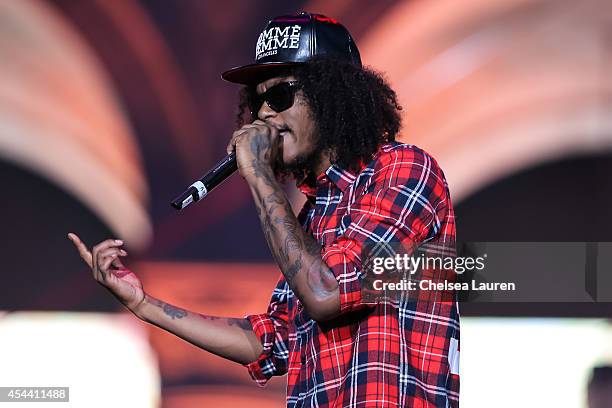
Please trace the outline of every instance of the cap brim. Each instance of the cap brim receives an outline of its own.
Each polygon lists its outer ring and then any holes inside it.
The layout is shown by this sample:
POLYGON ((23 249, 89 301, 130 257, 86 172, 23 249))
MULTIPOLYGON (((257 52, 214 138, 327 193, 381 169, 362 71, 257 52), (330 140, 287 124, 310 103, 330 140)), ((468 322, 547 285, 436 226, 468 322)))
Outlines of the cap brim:
POLYGON ((229 82, 247 85, 254 85, 275 76, 275 74, 282 70, 300 64, 295 62, 270 62, 266 63, 257 63, 234 68, 233 68, 222 73, 222 78, 229 82))

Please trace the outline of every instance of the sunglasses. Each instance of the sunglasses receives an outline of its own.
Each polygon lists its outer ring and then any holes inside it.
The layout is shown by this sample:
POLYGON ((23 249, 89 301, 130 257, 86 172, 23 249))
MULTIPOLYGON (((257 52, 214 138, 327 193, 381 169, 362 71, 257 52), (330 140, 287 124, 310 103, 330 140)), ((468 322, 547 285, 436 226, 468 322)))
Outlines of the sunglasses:
POLYGON ((254 96, 251 106, 251 113, 256 116, 264 102, 275 112, 279 113, 290 108, 294 103, 295 94, 298 88, 298 81, 288 81, 286 82, 282 82, 271 87, 264 93, 254 96))

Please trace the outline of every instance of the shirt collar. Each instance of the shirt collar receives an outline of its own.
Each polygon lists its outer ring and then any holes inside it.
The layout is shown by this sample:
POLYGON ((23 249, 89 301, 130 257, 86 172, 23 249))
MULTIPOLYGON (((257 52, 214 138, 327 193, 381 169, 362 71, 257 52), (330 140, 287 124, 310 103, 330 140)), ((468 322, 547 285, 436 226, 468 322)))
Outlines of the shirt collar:
POLYGON ((353 184, 356 178, 356 175, 349 171, 343 169, 333 164, 326 170, 327 171, 323 174, 343 192, 348 189, 349 186, 353 184))
POLYGON ((355 181, 356 175, 349 171, 341 168, 334 164, 332 164, 328 169, 317 177, 315 186, 310 186, 303 181, 297 185, 298 189, 310 199, 314 199, 316 196, 317 188, 325 185, 331 182, 343 192, 348 189, 351 184, 355 181))

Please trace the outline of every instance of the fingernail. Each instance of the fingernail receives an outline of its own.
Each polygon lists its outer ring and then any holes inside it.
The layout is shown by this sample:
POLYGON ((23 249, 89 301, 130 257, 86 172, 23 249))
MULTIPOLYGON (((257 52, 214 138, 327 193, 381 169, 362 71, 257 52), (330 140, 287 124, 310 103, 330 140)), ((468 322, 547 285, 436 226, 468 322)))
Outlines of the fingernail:
POLYGON ((124 243, 123 242, 122 240, 115 240, 115 243, 120 245, 124 243))

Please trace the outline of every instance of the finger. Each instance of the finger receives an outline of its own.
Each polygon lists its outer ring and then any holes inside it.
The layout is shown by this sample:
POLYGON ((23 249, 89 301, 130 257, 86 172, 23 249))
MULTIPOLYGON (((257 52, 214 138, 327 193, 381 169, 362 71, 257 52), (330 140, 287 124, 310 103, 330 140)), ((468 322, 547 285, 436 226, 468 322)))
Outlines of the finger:
POLYGON ((92 269, 92 254, 85 245, 76 234, 72 233, 68 233, 68 238, 72 241, 79 253, 81 257, 87 264, 92 269))
POLYGON ((259 119, 257 119, 251 123, 254 125, 265 125, 267 126, 266 122, 263 121, 259 119))
POLYGON ((235 135, 233 135, 228 144, 226 148, 227 153, 230 154, 234 151, 235 141, 235 135))
POLYGON ((255 122, 254 123, 250 125, 244 125, 246 126, 244 127, 249 126, 249 129, 254 129, 250 131, 255 133, 253 134, 267 135, 268 133, 273 136, 278 135, 278 131, 275 127, 271 126, 266 123, 262 121, 257 121, 255 122))
POLYGON ((112 262, 117 258, 118 254, 111 254, 105 258, 100 260, 99 266, 99 270, 103 279, 107 279, 106 278, 110 272, 109 269, 112 262))
POLYGON ((256 121, 251 124, 244 125, 242 129, 249 131, 248 130, 254 129, 256 133, 264 133, 269 130, 276 129, 262 121, 256 121))
POLYGON ((232 141, 232 151, 238 151, 240 146, 243 146, 245 140, 248 136, 249 132, 244 132, 244 133, 237 135, 232 141))
POLYGON ((231 154, 235 149, 236 142, 237 138, 246 133, 249 130, 244 128, 239 129, 234 132, 233 131, 232 137, 229 142, 226 149, 228 154, 231 154))
POLYGON ((110 247, 115 247, 123 245, 123 241, 122 240, 112 239, 108 239, 104 241, 103 241, 94 247, 92 251, 92 257, 93 265, 95 265, 99 262, 98 259, 98 254, 102 251, 110 247))
MULTIPOLYGON (((121 248, 113 247, 109 248, 98 254, 98 264, 102 265, 101 264, 105 262, 108 257, 113 256, 117 261, 121 257, 127 256, 127 252, 121 248)), ((119 260, 117 264, 122 266, 121 262, 119 260)))
POLYGON ((234 138, 232 138, 228 144, 226 148, 227 154, 231 154, 234 150, 234 138))
POLYGON ((232 137, 231 139, 233 140, 239 136, 247 132, 248 132, 251 127, 250 125, 246 125, 241 128, 233 132, 232 137), (246 127, 249 126, 248 128, 246 127))
POLYGON ((115 255, 121 256, 125 256, 128 254, 123 249, 115 247, 111 247, 104 250, 98 253, 98 263, 102 263, 108 256, 115 255))
POLYGON ((252 123, 244 125, 241 129, 246 129, 257 128, 261 126, 262 125, 266 125, 265 122, 261 121, 256 121, 252 123))
POLYGON ((123 255, 127 255, 127 251, 126 251, 122 248, 113 246, 105 249, 99 252, 99 257, 111 254, 112 253, 118 253, 123 255))
POLYGON ((243 126, 245 127, 249 126, 250 127, 261 127, 272 128, 274 127, 270 125, 264 121, 259 119, 256 119, 251 123, 243 126))
POLYGON ((99 268, 101 274, 106 274, 110 273, 110 269, 114 268, 123 270, 124 266, 120 259, 122 255, 118 253, 113 253, 103 258, 101 257, 99 261, 99 268))
POLYGON ((119 257, 123 256, 120 253, 119 256, 114 258, 111 264, 113 268, 118 269, 125 269, 125 267, 121 261, 119 257))
POLYGON ((95 246, 94 247, 92 253, 98 253, 108 248, 113 247, 117 247, 123 245, 123 241, 122 240, 114 239, 108 239, 106 240, 101 242, 95 246))
POLYGON ((272 126, 270 126, 264 123, 261 126, 266 128, 270 130, 271 135, 276 136, 278 136, 279 132, 279 131, 276 127, 272 126))
MULTIPOLYGON (((250 151, 249 147, 251 139, 250 140, 249 135, 250 134, 246 133, 245 134, 238 136, 235 141, 235 150, 238 154, 239 151, 250 151)), ((238 166, 243 166, 247 164, 247 161, 241 160, 238 161, 238 166)))

